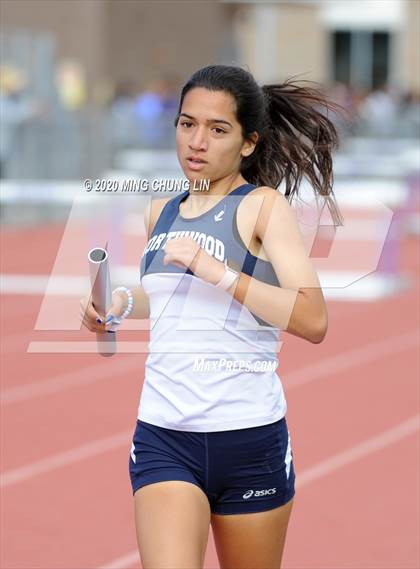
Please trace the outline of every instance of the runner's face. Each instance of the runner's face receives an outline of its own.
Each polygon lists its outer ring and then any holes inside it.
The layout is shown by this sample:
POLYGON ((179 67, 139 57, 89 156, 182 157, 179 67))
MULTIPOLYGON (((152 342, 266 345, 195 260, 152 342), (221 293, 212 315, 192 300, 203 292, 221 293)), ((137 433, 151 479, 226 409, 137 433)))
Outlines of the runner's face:
POLYGON ((176 131, 176 142, 178 159, 184 173, 188 179, 193 180, 207 179, 216 180, 232 174, 239 171, 242 153, 248 155, 253 144, 242 139, 241 126, 235 116, 236 103, 232 95, 223 91, 210 91, 204 88, 198 87, 189 91, 184 98, 176 131), (205 161, 200 164, 195 163, 188 160, 191 155, 205 161))

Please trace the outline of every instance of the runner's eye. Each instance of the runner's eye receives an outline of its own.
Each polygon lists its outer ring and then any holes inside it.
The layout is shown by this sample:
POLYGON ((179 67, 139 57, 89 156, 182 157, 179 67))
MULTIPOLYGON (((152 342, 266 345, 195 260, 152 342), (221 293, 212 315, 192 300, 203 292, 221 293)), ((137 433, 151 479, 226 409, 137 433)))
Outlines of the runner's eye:
MULTIPOLYGON (((184 121, 180 123, 182 127, 183 126, 186 126, 188 129, 192 124, 192 123, 188 121, 184 121)), ((218 131, 217 134, 222 133, 226 133, 226 131, 225 131, 219 127, 214 127, 214 130, 217 131, 218 131)))

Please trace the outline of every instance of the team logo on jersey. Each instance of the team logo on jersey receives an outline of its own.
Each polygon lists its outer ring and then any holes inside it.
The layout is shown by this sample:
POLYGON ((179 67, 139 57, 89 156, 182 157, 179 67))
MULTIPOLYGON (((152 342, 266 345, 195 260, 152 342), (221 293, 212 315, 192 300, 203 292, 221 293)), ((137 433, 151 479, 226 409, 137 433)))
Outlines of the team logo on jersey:
POLYGON ((272 489, 255 490, 257 491, 252 490, 248 490, 243 496, 243 499, 248 499, 252 497, 252 496, 257 497, 258 497, 275 494, 276 492, 276 488, 270 488, 272 489))
POLYGON ((223 217, 224 213, 224 210, 221 210, 220 212, 214 215, 214 220, 217 222, 221 221, 223 217))
POLYGON ((210 255, 221 261, 225 262, 225 245, 222 241, 210 235, 196 231, 172 231, 168 233, 164 232, 155 235, 149 239, 148 243, 143 252, 143 257, 150 251, 155 251, 161 249, 163 249, 167 241, 174 238, 186 237, 190 237, 195 241, 210 255))

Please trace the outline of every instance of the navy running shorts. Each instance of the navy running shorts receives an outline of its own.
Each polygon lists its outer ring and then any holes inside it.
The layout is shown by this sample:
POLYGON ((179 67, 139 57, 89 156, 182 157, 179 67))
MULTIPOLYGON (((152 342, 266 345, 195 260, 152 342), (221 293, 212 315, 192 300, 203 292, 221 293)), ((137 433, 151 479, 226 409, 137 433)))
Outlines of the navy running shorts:
POLYGON ((208 432, 195 432, 174 430, 157 426, 137 419, 129 460, 129 471, 133 494, 143 486, 161 481, 176 480, 183 480, 199 486, 208 498, 212 514, 237 514, 263 511, 278 507, 286 503, 294 496, 295 490, 294 486, 295 478, 290 437, 285 417, 273 423, 255 427, 224 431, 208 432))

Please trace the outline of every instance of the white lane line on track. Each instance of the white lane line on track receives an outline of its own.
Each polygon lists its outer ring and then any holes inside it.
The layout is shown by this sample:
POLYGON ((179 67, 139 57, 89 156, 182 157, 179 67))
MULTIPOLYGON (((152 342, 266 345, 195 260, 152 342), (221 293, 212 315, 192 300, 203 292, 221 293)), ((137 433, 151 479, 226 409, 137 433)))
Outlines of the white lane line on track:
POLYGON ((140 562, 139 553, 135 550, 128 554, 123 557, 116 559, 105 565, 103 565, 98 569, 128 569, 128 566, 130 566, 136 562, 140 562))
POLYGON ((6 487, 32 478, 38 475, 48 473, 52 471, 63 467, 95 456, 123 446, 127 446, 127 457, 130 450, 131 439, 133 435, 134 429, 132 430, 124 431, 109 437, 98 439, 70 450, 50 456, 39 461, 31 463, 25 466, 14 469, 1 474, 0 481, 0 487, 6 487))
MULTIPOLYGON (((322 362, 305 367, 287 375, 286 387, 295 387, 337 371, 365 363, 379 357, 407 349, 417 344, 419 332, 417 330, 406 334, 377 342, 372 343, 364 347, 349 351, 344 354, 327 358, 322 362)), ((301 487, 309 482, 362 457, 371 452, 389 445, 418 429, 419 416, 415 416, 396 427, 353 448, 338 454, 312 467, 305 470, 296 477, 296 488, 301 487)), ((70 451, 33 464, 34 470, 30 466, 7 472, 2 477, 0 486, 6 486, 65 465, 117 447, 125 443, 132 435, 131 431, 115 436, 121 439, 117 445, 114 437, 99 441, 99 447, 95 449, 96 443, 91 443, 70 451)), ((137 551, 134 551, 101 567, 101 569, 122 569, 139 560, 137 551)), ((72 387, 71 382, 64 381, 62 388, 72 387)), ((50 379, 43 383, 52 385, 50 379)))
MULTIPOLYGON (((340 354, 329 356, 318 362, 315 362, 286 374, 282 382, 284 388, 290 389, 347 369, 371 362, 377 358, 397 353, 413 347, 419 344, 419 331, 415 330, 405 334, 370 343, 365 346, 346 351, 340 354)), ((62 374, 49 379, 32 384, 19 386, 2 391, 0 398, 1 405, 5 405, 64 390, 75 386, 86 385, 103 379, 113 374, 138 369, 139 361, 130 358, 130 360, 113 360, 105 365, 101 364, 73 372, 62 374), (87 377, 83 376, 87 370, 87 377)))
POLYGON ((359 444, 342 452, 336 454, 312 467, 306 469, 296 476, 296 488, 304 486, 310 482, 319 479, 344 466, 395 443, 414 433, 420 429, 420 415, 415 415, 392 428, 366 440, 359 444))
MULTIPOLYGON (((320 377, 324 377, 327 372, 337 371, 337 357, 340 367, 354 365, 353 358, 359 363, 366 363, 367 358, 371 359, 397 351, 410 346, 417 335, 417 331, 386 341, 375 343, 376 349, 372 350, 372 345, 353 351, 352 357, 347 353, 344 360, 344 355, 329 358, 327 362, 321 363, 317 366, 308 367, 311 371, 311 375, 300 372, 296 372, 298 379, 287 380, 291 386, 299 385, 320 377)), ((85 458, 87 449, 94 454, 108 450, 107 441, 111 441, 111 448, 114 448, 114 438, 112 437, 87 444, 70 451, 49 457, 26 466, 9 471, 2 475, 0 486, 5 486, 15 482, 29 478, 33 475, 45 472, 69 463, 73 456, 75 461, 85 458), (99 445, 97 450, 95 445, 99 445), (81 458, 78 458, 80 452, 81 458)), ((109 373, 113 374, 112 366, 121 372, 121 367, 132 367, 137 363, 133 361, 119 362, 115 361, 107 365, 109 373)), ((45 382, 43 386, 36 385, 27 387, 34 390, 35 394, 37 389, 44 392, 56 389, 52 379, 45 382)), ((61 387, 70 385, 74 374, 66 374, 61 377, 62 383, 61 387)), ((10 401, 23 396, 18 387, 11 395, 8 389, 10 401)), ((81 384, 85 381, 83 378, 84 370, 76 380, 81 384)), ((29 392, 24 391, 25 399, 29 392)), ((116 438, 124 436, 120 434, 116 438)), ((90 366, 95 368, 98 366, 90 366)))
MULTIPOLYGON (((361 443, 342 452, 338 453, 323 461, 296 474, 295 489, 301 488, 314 481, 324 477, 337 470, 349 464, 365 457, 376 451, 383 449, 409 436, 419 430, 420 426, 420 415, 415 415, 392 428, 366 440, 361 443)), ((129 566, 140 561, 139 554, 136 550, 105 564, 99 567, 99 569, 128 569, 129 566)))
POLYGON ((295 371, 285 374, 286 377, 282 381, 284 387, 288 389, 300 386, 331 374, 336 373, 371 362, 378 358, 392 355, 419 345, 420 333, 418 329, 407 333, 389 338, 370 343, 364 346, 349 350, 314 362, 295 371))
POLYGON ((94 365, 87 366, 81 369, 56 375, 46 380, 36 382, 6 389, 1 392, 0 397, 0 401, 2 405, 10 404, 61 391, 79 386, 83 386, 115 376, 116 378, 120 374, 134 370, 141 374, 141 363, 138 357, 131 356, 130 358, 106 360, 107 362, 100 362, 94 365))

